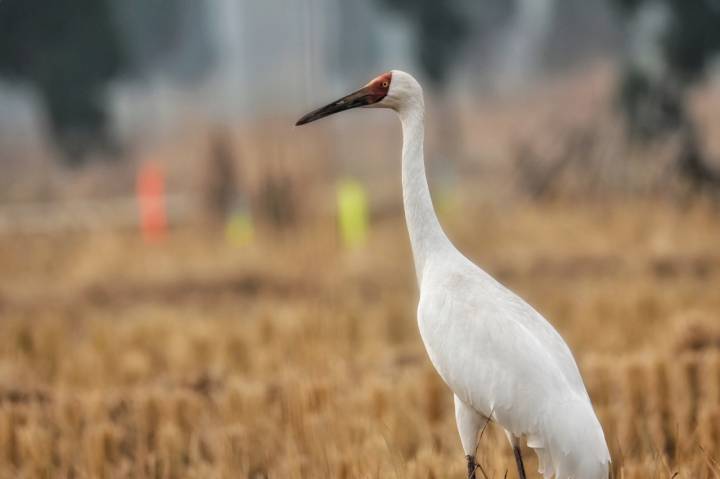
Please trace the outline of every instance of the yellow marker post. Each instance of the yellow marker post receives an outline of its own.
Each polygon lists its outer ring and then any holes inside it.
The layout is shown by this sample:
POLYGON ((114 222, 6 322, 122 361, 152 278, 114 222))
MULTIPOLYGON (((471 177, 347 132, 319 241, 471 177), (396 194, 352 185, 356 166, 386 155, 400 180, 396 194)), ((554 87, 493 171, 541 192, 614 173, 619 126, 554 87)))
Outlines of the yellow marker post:
POLYGON ((226 225, 225 234, 228 243, 234 246, 244 246, 252 242, 254 235, 254 231, 252 219, 248 212, 241 210, 236 210, 231 215, 226 225))
POLYGON ((344 246, 349 249, 353 249, 361 246, 365 244, 368 232, 369 224, 369 216, 367 196, 364 187, 357 181, 349 179, 345 179, 338 182, 336 190, 337 194, 338 225, 341 238, 344 246))

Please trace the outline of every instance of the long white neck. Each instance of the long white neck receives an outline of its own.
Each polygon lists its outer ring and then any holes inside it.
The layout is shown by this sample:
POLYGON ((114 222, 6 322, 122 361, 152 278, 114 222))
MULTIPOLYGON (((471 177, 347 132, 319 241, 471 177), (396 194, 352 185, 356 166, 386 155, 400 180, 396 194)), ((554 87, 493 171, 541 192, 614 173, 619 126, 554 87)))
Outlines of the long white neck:
POLYGON ((417 101, 411 102, 398 110, 402 125, 403 137, 402 162, 402 178, 403 198, 406 221, 411 243, 418 283, 422 282, 423 272, 429 258, 434 255, 444 253, 453 248, 441 226, 434 210, 426 177, 423 151, 424 135, 424 106, 421 96, 417 101))

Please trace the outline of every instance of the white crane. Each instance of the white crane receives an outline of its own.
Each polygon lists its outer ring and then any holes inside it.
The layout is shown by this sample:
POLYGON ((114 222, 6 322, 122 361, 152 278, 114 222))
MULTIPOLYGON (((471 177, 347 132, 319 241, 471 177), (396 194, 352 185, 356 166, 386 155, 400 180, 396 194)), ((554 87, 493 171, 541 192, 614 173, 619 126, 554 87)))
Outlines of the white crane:
POLYGON ((361 89, 302 117, 296 125, 302 125, 335 113, 357 107, 390 108, 398 113, 403 130, 402 171, 403 201, 420 293, 417 317, 420 333, 430 359, 439 374, 453 392, 457 425, 468 465, 468 478, 475 478, 475 450, 479 431, 489 419, 503 427, 513 449, 520 478, 526 479, 519 442, 523 437, 539 458, 539 471, 545 478, 568 479, 607 479, 610 457, 602 430, 571 352, 557 331, 533 308, 461 254, 447 238, 434 211, 426 178, 423 154, 424 130, 424 104, 422 88, 412 76, 402 71, 393 70, 376 78, 361 89))

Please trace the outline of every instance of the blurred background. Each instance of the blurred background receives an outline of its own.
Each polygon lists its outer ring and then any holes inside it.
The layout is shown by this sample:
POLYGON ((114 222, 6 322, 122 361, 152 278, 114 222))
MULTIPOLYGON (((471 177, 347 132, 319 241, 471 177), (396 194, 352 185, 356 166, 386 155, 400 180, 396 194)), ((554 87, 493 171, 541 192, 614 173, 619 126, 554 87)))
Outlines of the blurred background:
POLYGON ((713 1, 696 2, 600 0, 485 1, 417 2, 394 0, 271 2, 216 1, 205 3, 159 0, 151 2, 76 2, 49 7, 31 2, 5 2, 1 19, 0 76, 3 226, 11 220, 25 224, 30 218, 16 218, 9 206, 53 204, 53 213, 42 218, 43 227, 78 227, 66 214, 84 205, 118 206, 118 215, 103 215, 108 223, 121 222, 123 200, 133 198, 139 169, 151 163, 161 168, 173 209, 173 221, 191 221, 204 199, 218 194, 216 208, 228 208, 237 200, 261 211, 262 195, 284 213, 256 211, 257 220, 287 221, 301 214, 316 215, 330 199, 318 201, 307 192, 347 175, 369 185, 394 176, 386 174, 397 166, 397 131, 389 114, 337 120, 312 132, 295 132, 292 120, 307 109, 339 95, 383 71, 397 67, 415 73, 426 87, 429 104, 431 173, 441 195, 459 192, 458 180, 476 185, 467 201, 519 194, 544 195, 561 190, 583 194, 608 188, 643 192, 665 188, 668 183, 680 179, 693 191, 718 185, 717 147, 712 141, 715 66, 720 39, 715 27, 719 14, 713 1), (348 133, 373 131, 372 151, 347 142, 348 133), (643 160, 643 153, 660 144, 668 149, 643 160), (224 178, 226 185, 213 184, 213 177, 224 178))
MULTIPOLYGON (((427 109, 426 163, 435 206, 449 234, 462 250, 543 312, 575 350, 611 445, 617 477, 717 477, 720 446, 720 271, 718 199, 720 185, 720 3, 714 0, 267 0, 54 0, 1 0, 0 7, 0 439, 0 477, 280 477, 462 477, 464 463, 456 436, 450 396, 426 360, 414 323, 415 289, 400 192, 400 128, 391 112, 352 112, 298 130, 292 125, 303 113, 345 94, 390 68, 410 71, 424 85, 427 109)), ((487 436, 483 464, 500 477, 513 463, 499 430, 487 436)))

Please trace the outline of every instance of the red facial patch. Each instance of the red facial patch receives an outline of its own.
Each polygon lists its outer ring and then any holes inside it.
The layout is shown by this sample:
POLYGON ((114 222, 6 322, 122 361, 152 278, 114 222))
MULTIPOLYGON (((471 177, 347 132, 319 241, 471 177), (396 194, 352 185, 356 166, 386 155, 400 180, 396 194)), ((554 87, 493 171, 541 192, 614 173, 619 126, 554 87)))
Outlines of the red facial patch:
POLYGON ((372 94, 376 101, 380 101, 388 94, 392 78, 392 72, 386 72, 369 82, 366 87, 372 94))

